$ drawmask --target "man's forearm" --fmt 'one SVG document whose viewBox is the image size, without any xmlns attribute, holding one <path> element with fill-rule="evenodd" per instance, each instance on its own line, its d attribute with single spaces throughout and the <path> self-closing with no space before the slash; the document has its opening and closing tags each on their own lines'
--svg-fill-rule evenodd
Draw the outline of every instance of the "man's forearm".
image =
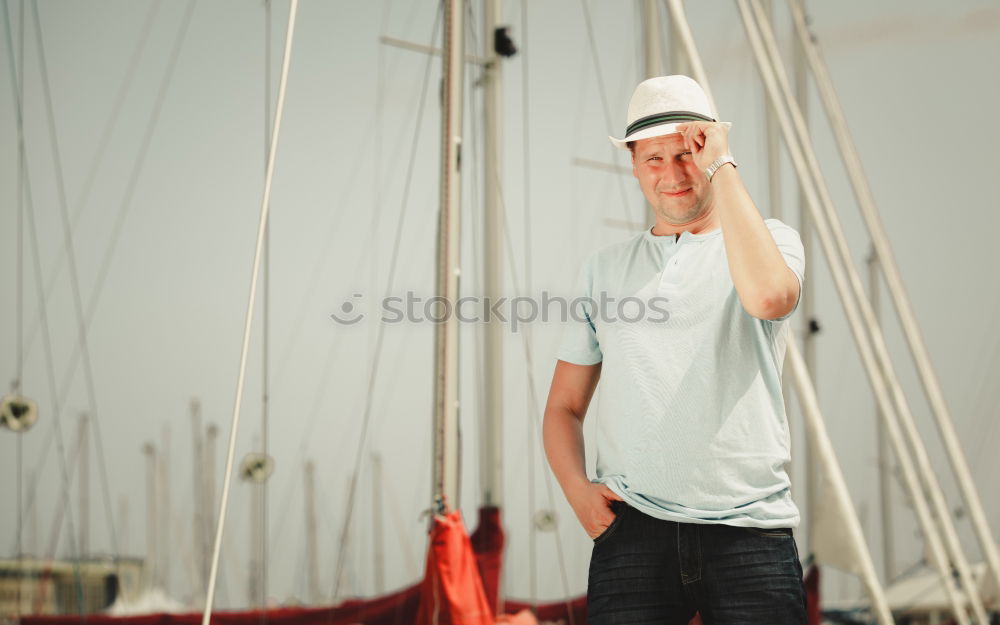
<svg viewBox="0 0 1000 625">
<path fill-rule="evenodd" d="M 549 463 L 565 495 L 570 499 L 570 494 L 581 487 L 590 483 L 586 475 L 585 452 L 582 421 L 566 409 L 549 408 L 545 414 L 543 424 L 543 441 Z"/>
<path fill-rule="evenodd" d="M 745 188 L 735 168 L 730 165 L 725 165 L 715 173 L 711 182 L 715 196 L 714 204 L 723 234 L 730 273 L 741 302 L 749 314 L 762 319 L 774 319 L 787 314 L 794 306 L 798 293 L 798 282 L 785 262 L 767 226 Z"/>
</svg>

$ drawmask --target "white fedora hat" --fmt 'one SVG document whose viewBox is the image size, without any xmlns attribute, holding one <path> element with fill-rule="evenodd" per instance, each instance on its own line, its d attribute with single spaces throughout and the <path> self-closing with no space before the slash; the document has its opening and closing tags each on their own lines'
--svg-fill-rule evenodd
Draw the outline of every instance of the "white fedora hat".
<svg viewBox="0 0 1000 625">
<path fill-rule="evenodd" d="M 625 136 L 621 139 L 609 136 L 609 140 L 618 148 L 628 149 L 627 144 L 633 141 L 675 133 L 679 124 L 694 121 L 715 122 L 714 113 L 708 98 L 701 86 L 692 78 L 682 75 L 672 75 L 648 79 L 638 85 L 629 103 Z M 724 122 L 728 126 L 732 126 L 728 122 Z"/>
</svg>

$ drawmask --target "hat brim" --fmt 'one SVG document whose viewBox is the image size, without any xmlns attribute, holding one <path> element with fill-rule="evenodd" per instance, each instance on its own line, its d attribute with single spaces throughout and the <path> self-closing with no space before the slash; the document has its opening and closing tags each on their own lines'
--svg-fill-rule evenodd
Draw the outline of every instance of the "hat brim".
<svg viewBox="0 0 1000 625">
<path fill-rule="evenodd" d="M 678 133 L 677 127 L 680 125 L 693 122 L 677 122 L 679 123 L 664 124 L 644 129 L 620 139 L 608 135 L 608 137 L 611 143 L 619 149 L 628 150 L 628 143 L 634 141 L 660 136 Z M 729 128 L 732 126 L 731 122 L 719 122 Z"/>
</svg>

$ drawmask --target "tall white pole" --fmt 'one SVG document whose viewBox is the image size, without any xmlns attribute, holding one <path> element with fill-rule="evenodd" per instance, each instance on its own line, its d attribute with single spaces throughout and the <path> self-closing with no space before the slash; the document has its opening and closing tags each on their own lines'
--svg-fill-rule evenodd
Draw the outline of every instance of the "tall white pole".
<svg viewBox="0 0 1000 625">
<path fill-rule="evenodd" d="M 877 431 L 880 504 L 880 514 L 882 537 L 883 564 L 884 578 L 888 584 L 894 579 L 893 531 L 891 497 L 891 451 L 889 447 L 883 418 L 876 403 L 875 409 L 876 413 Z M 879 298 L 879 285 L 878 258 L 873 248 L 868 258 L 869 272 L 869 289 L 872 308 L 877 320 L 881 318 L 881 308 Z"/>
<path fill-rule="evenodd" d="M 437 269 L 437 295 L 442 305 L 437 310 L 441 315 L 457 301 L 460 269 L 460 226 L 462 118 L 464 63 L 464 30 L 463 1 L 449 0 L 445 6 L 443 70 L 441 148 L 441 174 Z M 446 513 L 458 507 L 458 318 L 451 313 L 445 321 L 435 326 L 434 448 L 433 489 L 432 498 L 436 513 Z"/>
<path fill-rule="evenodd" d="M 803 10 L 795 1 L 791 5 L 798 35 L 811 69 L 828 115 L 848 173 L 879 259 L 880 266 L 898 315 L 919 375 L 936 420 L 938 428 L 978 540 L 994 582 L 992 599 L 996 601 L 1000 592 L 1000 554 L 959 442 L 943 393 L 906 292 L 900 272 L 880 218 L 860 160 L 826 67 L 810 34 Z"/>
<path fill-rule="evenodd" d="M 817 339 L 818 323 L 816 319 L 815 296 L 816 289 L 807 287 L 802 294 L 800 319 L 802 326 L 800 333 L 803 347 L 803 359 L 815 388 L 817 377 Z M 805 272 L 803 278 L 806 285 L 813 284 L 815 254 L 813 253 L 811 216 L 806 202 L 804 189 L 801 180 L 798 184 L 799 229 L 804 251 Z M 817 468 L 811 457 L 813 450 L 809 446 L 805 472 L 807 535 L 810 552 L 813 545 L 813 528 L 817 508 L 816 494 L 819 488 L 819 480 Z M 800 43 L 796 40 L 793 44 L 792 62 L 795 98 L 804 119 L 808 124 L 808 87 L 806 67 Z M 769 113 L 773 115 L 773 108 L 768 107 Z"/>
<path fill-rule="evenodd" d="M 671 14 L 668 22 L 670 26 L 669 43 L 670 51 L 669 66 L 664 70 L 672 74 L 679 74 L 690 75 L 695 72 L 694 67 L 695 59 L 689 53 L 689 49 L 684 39 L 682 30 L 687 27 L 686 17 L 682 17 L 684 13 L 683 8 L 683 0 L 663 0 Z M 707 81 L 694 76 L 697 81 L 704 86 Z"/>
<path fill-rule="evenodd" d="M 671 33 L 680 47 L 676 55 L 678 59 L 684 59 L 684 73 L 689 74 L 701 85 L 708 99 L 714 117 L 719 120 L 717 109 L 706 72 L 697 51 L 692 32 L 691 32 L 682 0 L 665 0 L 670 13 L 672 26 Z M 689 66 L 690 71 L 686 71 Z"/>
<path fill-rule="evenodd" d="M 669 71 L 664 67 L 663 58 L 662 23 L 657 0 L 639 0 L 641 12 L 642 32 L 642 55 L 643 59 L 642 76 L 643 80 L 664 75 Z M 678 46 L 679 38 L 671 36 L 670 41 L 671 50 L 670 59 L 671 68 L 676 74 L 679 61 L 679 57 L 684 55 Z M 650 224 L 656 221 L 652 206 L 643 199 L 642 203 L 645 208 L 645 217 Z"/>
<path fill-rule="evenodd" d="M 665 74 L 663 63 L 662 31 L 659 8 L 657 0 L 640 0 L 641 6 L 642 39 L 643 47 L 643 79 L 661 76 Z M 677 63 L 677 59 L 672 52 L 670 60 L 672 64 Z M 671 37 L 672 45 L 676 38 Z M 672 50 L 676 51 L 676 45 Z"/>
<path fill-rule="evenodd" d="M 773 110 L 766 102 L 767 97 L 764 93 L 766 111 L 765 124 L 766 148 L 768 167 L 768 213 L 770 217 L 780 220 L 784 219 L 782 203 L 782 190 L 780 152 L 780 145 L 778 123 Z M 769 20 L 773 20 L 773 0 L 765 0 L 763 6 Z"/>
<path fill-rule="evenodd" d="M 500 22 L 502 0 L 484 0 L 484 56 L 486 60 L 483 73 L 484 123 L 484 263 L 484 294 L 492 303 L 502 296 L 502 241 L 504 224 L 500 199 L 502 175 L 501 137 L 502 103 L 501 83 L 502 79 L 501 56 L 495 51 L 494 34 Z M 502 503 L 503 381 L 503 355 L 502 351 L 503 325 L 499 319 L 490 318 L 485 327 L 483 363 L 485 382 L 485 412 L 480 430 L 480 452 L 481 506 L 486 507 L 500 507 Z"/>
</svg>

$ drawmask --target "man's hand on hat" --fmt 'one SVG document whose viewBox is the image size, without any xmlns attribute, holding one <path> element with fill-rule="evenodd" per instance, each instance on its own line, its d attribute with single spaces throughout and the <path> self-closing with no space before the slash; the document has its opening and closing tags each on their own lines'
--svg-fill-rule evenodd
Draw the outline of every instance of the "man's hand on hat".
<svg viewBox="0 0 1000 625">
<path fill-rule="evenodd" d="M 687 150 L 691 152 L 693 160 L 697 167 L 703 171 L 717 159 L 729 153 L 728 134 L 729 129 L 726 124 L 709 122 L 688 122 L 677 126 L 677 130 L 682 134 Z"/>
</svg>

